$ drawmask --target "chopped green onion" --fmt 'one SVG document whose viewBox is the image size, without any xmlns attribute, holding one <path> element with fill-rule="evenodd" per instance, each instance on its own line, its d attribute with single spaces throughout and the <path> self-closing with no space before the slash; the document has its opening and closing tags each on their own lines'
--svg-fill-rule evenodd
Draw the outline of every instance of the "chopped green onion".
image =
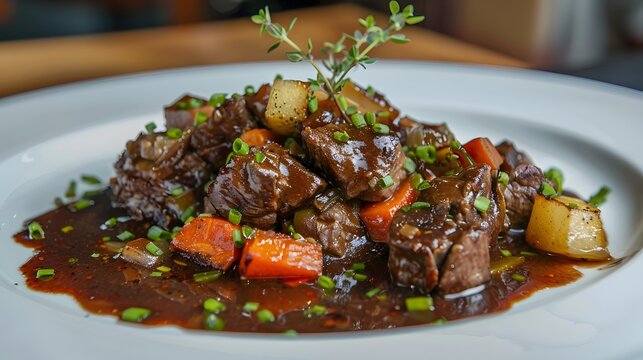
<svg viewBox="0 0 643 360">
<path fill-rule="evenodd" d="M 368 298 L 371 298 L 380 293 L 381 289 L 377 288 L 374 288 L 370 290 L 366 293 L 366 297 Z"/>
<path fill-rule="evenodd" d="M 318 100 L 316 96 L 313 96 L 308 98 L 307 103 L 309 113 L 315 113 L 318 109 Z"/>
<path fill-rule="evenodd" d="M 247 96 L 251 96 L 255 95 L 255 90 L 254 86 L 250 85 L 247 85 L 244 89 L 244 94 Z"/>
<path fill-rule="evenodd" d="M 377 117 L 390 117 L 390 112 L 388 111 L 380 111 L 376 113 Z"/>
<path fill-rule="evenodd" d="M 220 331 L 224 329 L 225 325 L 225 321 L 214 313 L 210 313 L 205 316 L 204 321 L 204 328 L 207 330 Z"/>
<path fill-rule="evenodd" d="M 599 190 L 598 192 L 591 196 L 588 202 L 594 207 L 598 207 L 606 202 L 608 194 L 611 192 L 611 189 L 605 186 L 602 186 Z"/>
<path fill-rule="evenodd" d="M 176 108 L 179 110 L 184 110 L 188 109 L 188 103 L 185 101 L 180 101 L 176 103 Z"/>
<path fill-rule="evenodd" d="M 117 218 L 113 217 L 109 219 L 104 223 L 104 224 L 109 227 L 112 227 L 116 225 L 118 221 Z"/>
<path fill-rule="evenodd" d="M 321 316 L 327 313 L 327 309 L 325 306 L 321 305 L 314 305 L 304 311 L 304 315 L 307 317 L 316 316 Z"/>
<path fill-rule="evenodd" d="M 503 184 L 506 185 L 508 185 L 509 180 L 509 176 L 506 172 L 500 171 L 498 174 L 498 181 Z"/>
<path fill-rule="evenodd" d="M 170 192 L 170 195 L 174 196 L 172 197 L 177 197 L 183 194 L 185 191 L 183 187 L 175 187 L 177 188 L 173 188 Z"/>
<path fill-rule="evenodd" d="M 364 117 L 365 117 L 365 120 L 368 126 L 373 126 L 376 122 L 376 117 L 375 113 L 371 112 L 367 112 Z"/>
<path fill-rule="evenodd" d="M 176 226 L 172 228 L 172 237 L 175 237 L 182 229 L 182 227 L 178 226 Z"/>
<path fill-rule="evenodd" d="M 544 173 L 545 177 L 554 183 L 556 191 L 559 194 L 563 192 L 563 184 L 564 178 L 562 173 L 560 169 L 553 167 L 549 169 Z"/>
<path fill-rule="evenodd" d="M 285 140 L 284 145 L 284 147 L 287 149 L 289 149 L 294 145 L 296 144 L 296 140 L 294 138 L 290 137 L 289 137 Z"/>
<path fill-rule="evenodd" d="M 205 183 L 205 184 L 203 188 L 204 192 L 206 192 L 207 193 L 210 186 L 214 183 L 214 179 L 212 179 Z"/>
<path fill-rule="evenodd" d="M 345 97 L 340 95 L 337 95 L 336 97 L 337 103 L 342 110 L 345 111 L 347 110 L 348 106 L 348 105 L 347 101 Z"/>
<path fill-rule="evenodd" d="M 442 317 L 441 318 L 436 320 L 431 323 L 432 325 L 436 325 L 437 326 L 442 325 L 448 322 L 446 318 Z"/>
<path fill-rule="evenodd" d="M 271 311 L 267 309 L 260 309 L 256 314 L 256 315 L 258 319 L 261 323 L 273 322 L 275 321 L 275 317 Z"/>
<path fill-rule="evenodd" d="M 547 198 L 552 198 L 559 194 L 557 192 L 549 183 L 542 183 L 541 188 L 541 194 Z"/>
<path fill-rule="evenodd" d="M 364 263 L 358 262 L 359 263 L 354 263 L 351 268 L 354 271 L 360 271 L 365 270 L 366 266 Z"/>
<path fill-rule="evenodd" d="M 501 249 L 500 252 L 502 256 L 507 257 L 511 257 L 512 255 L 512 254 L 509 250 L 503 249 Z"/>
<path fill-rule="evenodd" d="M 33 240 L 39 240 L 44 238 L 45 234 L 43 229 L 39 223 L 35 221 L 32 221 L 28 226 L 29 238 Z"/>
<path fill-rule="evenodd" d="M 378 188 L 384 189 L 388 188 L 394 185 L 394 182 L 391 176 L 390 175 L 386 175 L 386 176 L 378 180 L 377 185 L 380 187 Z"/>
<path fill-rule="evenodd" d="M 354 114 L 357 113 L 358 110 L 357 107 L 350 105 L 352 106 L 348 106 L 348 107 L 345 112 L 346 112 L 347 116 L 348 114 L 349 116 Z"/>
<path fill-rule="evenodd" d="M 100 256 L 100 254 L 98 253 L 93 253 L 90 255 L 90 257 L 95 258 L 101 257 Z"/>
<path fill-rule="evenodd" d="M 490 205 L 491 201 L 487 198 L 483 196 L 479 196 L 475 199 L 474 203 L 474 207 L 481 213 L 486 213 Z"/>
<path fill-rule="evenodd" d="M 197 127 L 201 125 L 206 122 L 207 122 L 208 118 L 208 115 L 203 112 L 199 112 L 195 115 L 194 122 L 194 126 Z"/>
<path fill-rule="evenodd" d="M 567 204 L 570 208 L 575 209 L 576 209 L 580 206 L 576 203 L 571 202 Z"/>
<path fill-rule="evenodd" d="M 74 227 L 70 225 L 68 225 L 61 228 L 61 232 L 65 234 L 69 233 L 74 230 Z"/>
<path fill-rule="evenodd" d="M 166 131 L 167 138 L 168 137 L 174 139 L 178 139 L 182 137 L 183 133 L 183 132 L 181 129 L 177 128 L 171 128 Z"/>
<path fill-rule="evenodd" d="M 216 271 L 203 272 L 201 273 L 195 273 L 193 276 L 194 281 L 197 282 L 207 282 L 215 280 L 219 278 L 222 272 L 214 270 Z"/>
<path fill-rule="evenodd" d="M 37 270 L 36 274 L 36 278 L 38 279 L 48 277 L 46 278 L 51 277 L 55 275 L 55 270 L 50 268 L 46 269 L 41 269 Z"/>
<path fill-rule="evenodd" d="M 128 231 L 124 231 L 117 235 L 117 238 L 122 241 L 126 241 L 133 240 L 135 237 L 136 236 L 132 233 Z"/>
<path fill-rule="evenodd" d="M 350 138 L 347 132 L 345 131 L 334 131 L 333 136 L 333 138 L 337 141 L 344 143 L 348 142 L 348 141 Z"/>
<path fill-rule="evenodd" d="M 323 275 L 318 278 L 317 283 L 323 288 L 328 290 L 333 289 L 335 288 L 335 284 L 333 280 L 330 277 Z"/>
<path fill-rule="evenodd" d="M 232 223 L 236 225 L 237 225 L 241 222 L 242 216 L 242 215 L 238 210 L 234 209 L 230 209 L 228 213 L 228 220 Z"/>
<path fill-rule="evenodd" d="M 534 252 L 526 251 L 522 251 L 521 250 L 520 255 L 527 256 L 538 256 L 539 254 Z"/>
<path fill-rule="evenodd" d="M 428 208 L 431 206 L 430 203 L 426 202 L 418 201 L 416 202 L 415 202 L 411 205 L 411 209 L 415 209 Z"/>
<path fill-rule="evenodd" d="M 512 274 L 511 277 L 512 279 L 517 281 L 519 282 L 523 282 L 527 281 L 527 279 L 524 275 L 515 273 L 516 274 Z"/>
<path fill-rule="evenodd" d="M 55 197 L 54 201 L 54 205 L 57 207 L 60 207 L 64 206 L 64 201 L 59 197 Z"/>
<path fill-rule="evenodd" d="M 376 123 L 372 125 L 373 132 L 384 135 L 389 134 L 390 130 L 388 126 L 384 124 L 380 123 Z"/>
<path fill-rule="evenodd" d="M 371 97 L 373 97 L 375 94 L 375 89 L 371 86 L 369 85 L 366 90 L 367 95 Z"/>
<path fill-rule="evenodd" d="M 201 213 L 196 217 L 201 218 L 208 218 L 214 216 L 210 213 L 204 212 L 205 213 Z"/>
<path fill-rule="evenodd" d="M 225 163 L 226 165 L 229 164 L 234 154 L 235 153 L 231 152 L 227 155 Z"/>
<path fill-rule="evenodd" d="M 423 181 L 417 188 L 417 190 L 422 191 L 428 189 L 431 185 L 429 181 Z"/>
<path fill-rule="evenodd" d="M 149 228 L 147 234 L 147 238 L 154 241 L 159 240 L 164 240 L 168 241 L 172 239 L 172 234 L 164 229 L 158 226 L 154 225 Z"/>
<path fill-rule="evenodd" d="M 223 93 L 216 93 L 211 96 L 208 102 L 211 106 L 216 107 L 214 108 L 221 106 L 225 101 L 227 94 Z"/>
<path fill-rule="evenodd" d="M 225 311 L 226 307 L 223 303 L 213 298 L 209 298 L 204 301 L 203 306 L 204 310 L 207 311 L 214 313 L 218 313 L 224 311 Z"/>
<path fill-rule="evenodd" d="M 283 335 L 289 337 L 294 337 L 298 335 L 298 333 L 297 331 L 292 329 L 289 329 L 282 332 Z"/>
<path fill-rule="evenodd" d="M 421 146 L 416 147 L 415 152 L 416 156 L 421 160 L 429 164 L 434 164 L 437 158 L 437 153 L 435 147 L 431 145 L 423 145 Z"/>
<path fill-rule="evenodd" d="M 405 157 L 404 163 L 404 167 L 407 172 L 411 173 L 415 172 L 417 167 L 415 162 L 411 158 L 407 157 Z"/>
<path fill-rule="evenodd" d="M 159 256 L 163 255 L 163 251 L 156 245 L 152 242 L 148 242 L 150 243 L 147 243 L 146 248 L 149 253 L 155 256 Z"/>
<path fill-rule="evenodd" d="M 72 205 L 76 211 L 82 210 L 92 205 L 93 205 L 93 201 L 86 199 L 81 199 Z"/>
<path fill-rule="evenodd" d="M 233 143 L 233 153 L 236 155 L 242 156 L 250 154 L 249 153 L 249 145 L 239 138 L 236 138 Z"/>
<path fill-rule="evenodd" d="M 92 175 L 88 175 L 84 174 L 86 175 L 81 175 L 81 181 L 82 181 L 88 184 L 95 185 L 101 184 L 101 180 L 97 177 Z"/>
<path fill-rule="evenodd" d="M 65 197 L 70 198 L 72 198 L 76 196 L 76 190 L 77 184 L 75 180 L 71 180 L 69 184 L 65 193 Z"/>
<path fill-rule="evenodd" d="M 88 200 L 93 198 L 99 195 L 104 191 L 101 190 L 91 190 L 83 192 L 83 193 L 81 197 Z"/>
<path fill-rule="evenodd" d="M 261 152 L 256 152 L 255 155 L 255 161 L 260 164 L 263 163 L 266 158 L 266 155 Z"/>
<path fill-rule="evenodd" d="M 367 275 L 358 273 L 357 273 L 353 275 L 353 278 L 358 281 L 365 281 L 367 279 Z"/>
<path fill-rule="evenodd" d="M 153 133 L 157 126 L 154 122 L 151 122 L 145 125 L 146 132 L 147 131 L 149 133 Z"/>
<path fill-rule="evenodd" d="M 184 212 L 180 215 L 180 219 L 184 224 L 188 222 L 188 221 L 194 214 L 195 210 L 195 206 L 193 204 L 183 211 Z"/>
<path fill-rule="evenodd" d="M 160 277 L 164 274 L 162 272 L 158 271 L 154 271 L 150 273 L 150 276 L 153 277 Z"/>
<path fill-rule="evenodd" d="M 279 80 L 283 80 L 283 76 L 280 74 L 276 74 L 274 80 L 275 81 Z"/>
<path fill-rule="evenodd" d="M 252 312 L 257 311 L 260 305 L 258 302 L 246 302 L 243 307 L 243 311 L 248 312 Z"/>
<path fill-rule="evenodd" d="M 415 312 L 420 311 L 427 311 L 432 309 L 433 305 L 433 300 L 431 297 L 423 296 L 418 297 L 410 297 L 405 299 L 405 304 L 407 311 Z"/>
<path fill-rule="evenodd" d="M 171 268 L 167 266 L 160 266 L 155 269 L 164 273 L 170 272 L 171 270 Z"/>
<path fill-rule="evenodd" d="M 248 239 L 252 237 L 255 231 L 253 228 L 247 225 L 243 225 L 241 231 L 244 238 Z"/>
<path fill-rule="evenodd" d="M 354 127 L 358 128 L 362 128 L 366 127 L 367 124 L 364 117 L 361 113 L 356 113 L 352 115 L 351 116 L 351 120 Z"/>
<path fill-rule="evenodd" d="M 192 109 L 200 107 L 203 105 L 203 101 L 200 100 L 195 98 L 190 98 L 188 101 L 188 105 L 190 109 Z"/>
<path fill-rule="evenodd" d="M 420 173 L 416 173 L 411 176 L 410 181 L 411 184 L 414 189 L 418 189 L 419 186 L 424 182 L 424 178 L 423 177 Z"/>
<path fill-rule="evenodd" d="M 241 230 L 237 229 L 235 229 L 232 233 L 232 235 L 233 243 L 236 248 L 241 248 L 245 246 L 246 240 L 242 235 L 242 234 Z"/>
<path fill-rule="evenodd" d="M 104 242 L 108 242 L 111 241 L 111 237 L 107 236 L 103 236 L 105 237 L 102 237 L 102 241 Z"/>
<path fill-rule="evenodd" d="M 76 258 L 69 258 L 67 261 L 69 265 L 74 265 L 78 263 L 78 259 Z"/>
<path fill-rule="evenodd" d="M 453 151 L 457 151 L 461 149 L 462 147 L 461 143 L 457 140 L 455 139 L 451 141 L 450 145 L 450 149 Z"/>
<path fill-rule="evenodd" d="M 187 266 L 187 263 L 184 262 L 180 260 L 174 259 L 173 262 L 178 265 L 183 266 Z"/>
<path fill-rule="evenodd" d="M 121 319 L 125 321 L 134 322 L 142 322 L 151 314 L 151 310 L 145 308 L 137 307 L 131 307 L 124 310 L 121 314 Z"/>
</svg>

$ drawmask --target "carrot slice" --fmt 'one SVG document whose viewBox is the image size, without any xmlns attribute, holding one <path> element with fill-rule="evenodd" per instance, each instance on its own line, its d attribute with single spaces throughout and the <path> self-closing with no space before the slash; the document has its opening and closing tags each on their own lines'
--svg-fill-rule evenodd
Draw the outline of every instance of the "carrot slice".
<svg viewBox="0 0 643 360">
<path fill-rule="evenodd" d="M 243 249 L 239 269 L 243 277 L 248 279 L 287 278 L 318 278 L 322 273 L 322 249 L 320 244 L 296 240 L 287 235 L 270 231 L 264 231 L 258 230 L 253 238 L 247 241 Z"/>
<path fill-rule="evenodd" d="M 200 217 L 193 220 L 182 228 L 180 232 L 175 236 L 171 243 L 174 249 L 188 254 L 203 262 L 216 268 L 225 271 L 239 258 L 240 253 L 240 249 L 235 248 L 233 240 L 233 231 L 240 229 L 240 226 L 233 224 L 226 220 L 216 217 Z"/>
<path fill-rule="evenodd" d="M 278 136 L 274 133 L 267 129 L 260 128 L 256 128 L 245 132 L 239 137 L 250 146 L 260 147 L 264 145 L 267 141 L 271 141 L 276 142 L 279 140 Z"/>
<path fill-rule="evenodd" d="M 360 216 L 372 240 L 380 242 L 387 242 L 390 225 L 396 212 L 403 207 L 410 205 L 417 200 L 419 193 L 412 186 L 409 179 L 406 179 L 389 199 L 381 202 L 367 204 L 363 205 L 360 211 Z"/>
<path fill-rule="evenodd" d="M 467 143 L 463 146 L 476 163 L 485 163 L 491 166 L 494 170 L 499 168 L 504 161 L 502 157 L 498 152 L 492 143 L 488 138 L 484 137 L 480 137 L 472 140 Z"/>
</svg>

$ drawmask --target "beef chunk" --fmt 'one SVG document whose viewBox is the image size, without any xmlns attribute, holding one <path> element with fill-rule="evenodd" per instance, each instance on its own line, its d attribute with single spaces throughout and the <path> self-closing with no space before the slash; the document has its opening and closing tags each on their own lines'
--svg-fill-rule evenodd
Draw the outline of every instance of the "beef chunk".
<svg viewBox="0 0 643 360">
<path fill-rule="evenodd" d="M 263 123 L 265 119 L 265 112 L 270 95 L 271 89 L 271 84 L 264 84 L 252 95 L 246 95 L 245 100 L 248 108 L 257 120 Z"/>
<path fill-rule="evenodd" d="M 431 182 L 431 187 L 421 193 L 419 201 L 431 203 L 430 208 L 422 208 L 398 211 L 394 217 L 390 231 L 390 241 L 389 268 L 394 279 L 399 284 L 405 286 L 415 286 L 430 293 L 437 286 L 442 293 L 448 294 L 457 293 L 484 283 L 490 279 L 489 261 L 489 241 L 495 239 L 501 230 L 504 219 L 503 203 L 496 183 L 492 182 L 491 170 L 488 165 L 481 164 L 472 166 L 453 176 L 438 177 Z M 490 204 L 485 214 L 474 208 L 475 199 L 481 196 L 491 199 Z"/>
<path fill-rule="evenodd" d="M 505 160 L 500 169 L 509 174 L 509 182 L 504 192 L 504 197 L 506 202 L 507 214 L 511 228 L 522 229 L 526 228 L 532 211 L 535 197 L 542 184 L 546 182 L 552 184 L 544 176 L 540 168 L 532 164 L 527 155 L 518 151 L 512 143 L 508 142 L 504 142 L 496 147 Z"/>
<path fill-rule="evenodd" d="M 309 156 L 314 162 L 341 191 L 346 199 L 358 198 L 368 201 L 381 201 L 390 197 L 397 188 L 406 174 L 403 168 L 404 157 L 399 140 L 394 134 L 380 135 L 367 128 L 359 129 L 347 124 L 329 124 L 316 128 L 306 127 L 301 134 Z M 394 185 L 384 188 L 378 186 L 377 181 L 390 174 Z M 349 139 L 346 143 L 334 139 L 334 132 L 345 132 L 349 135 Z"/>
<path fill-rule="evenodd" d="M 412 147 L 416 147 L 422 145 L 431 145 L 438 149 L 449 146 L 454 139 L 453 135 L 448 127 L 445 123 L 439 124 L 422 124 L 408 117 L 400 119 L 397 126 L 397 132 L 402 144 Z"/>
<path fill-rule="evenodd" d="M 342 198 L 338 190 L 334 189 L 330 189 L 316 196 L 310 207 L 299 210 L 294 214 L 293 224 L 296 231 L 303 236 L 312 238 L 322 245 L 324 253 L 339 257 L 343 257 L 350 247 L 351 242 L 364 236 L 365 232 L 361 225 L 359 215 L 359 203 L 354 200 L 346 202 Z"/>
<path fill-rule="evenodd" d="M 203 184 L 210 176 L 207 164 L 197 155 L 188 149 L 191 134 L 191 130 L 187 129 L 180 139 L 168 138 L 165 133 L 141 134 L 134 140 L 127 143 L 126 148 L 115 165 L 116 177 L 112 180 L 113 202 L 114 206 L 126 208 L 132 217 L 139 220 L 147 217 L 160 225 L 166 227 L 192 205 L 198 204 L 203 196 Z"/>
<path fill-rule="evenodd" d="M 213 208 L 222 216 L 227 217 L 229 209 L 235 209 L 241 212 L 243 223 L 263 229 L 271 229 L 278 222 L 278 216 L 282 216 L 299 207 L 321 190 L 325 188 L 326 182 L 308 170 L 287 153 L 286 149 L 275 143 L 269 143 L 260 148 L 251 148 L 249 155 L 241 156 L 233 156 L 228 164 L 221 168 L 218 175 L 209 190 L 208 198 Z M 259 151 L 265 155 L 265 159 L 260 163 L 256 161 L 255 154 Z"/>
<path fill-rule="evenodd" d="M 202 157 L 216 169 L 223 165 L 227 156 L 231 150 L 233 141 L 244 132 L 256 127 L 257 124 L 253 116 L 246 107 L 246 100 L 242 97 L 237 97 L 239 98 L 226 100 L 222 105 L 215 109 L 210 119 L 195 128 L 191 143 L 192 148 Z"/>
<path fill-rule="evenodd" d="M 164 113 L 166 121 L 166 128 L 177 128 L 184 129 L 194 126 L 195 117 L 200 111 L 210 117 L 215 108 L 207 103 L 205 99 L 186 94 L 172 104 L 164 108 Z"/>
</svg>

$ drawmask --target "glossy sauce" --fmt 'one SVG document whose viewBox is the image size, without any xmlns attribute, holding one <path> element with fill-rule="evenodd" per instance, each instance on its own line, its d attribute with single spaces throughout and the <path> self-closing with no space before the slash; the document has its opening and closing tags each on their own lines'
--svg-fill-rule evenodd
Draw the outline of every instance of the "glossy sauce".
<svg viewBox="0 0 643 360">
<path fill-rule="evenodd" d="M 547 255 L 526 256 L 522 264 L 508 271 L 494 275 L 483 291 L 464 297 L 448 299 L 433 293 L 433 311 L 409 312 L 405 309 L 404 298 L 422 295 L 410 289 L 398 287 L 391 283 L 387 263 L 387 246 L 364 239 L 353 244 L 353 249 L 343 259 L 325 258 L 324 274 L 335 278 L 336 290 L 324 290 L 314 283 L 290 284 L 279 281 L 241 280 L 235 268 L 212 282 L 196 283 L 192 274 L 213 270 L 199 265 L 180 255 L 166 251 L 161 264 L 172 268 L 161 277 L 149 277 L 153 270 L 131 264 L 119 258 L 117 250 L 124 245 L 115 236 L 127 229 L 138 237 L 144 237 L 150 224 L 146 222 L 126 221 L 109 228 L 103 225 L 110 217 L 127 217 L 126 211 L 112 208 L 108 196 L 103 194 L 93 199 L 95 205 L 75 213 L 68 207 L 61 207 L 36 218 L 45 231 L 45 240 L 30 240 L 26 231 L 15 234 L 15 241 L 35 249 L 35 255 L 21 267 L 29 288 L 40 292 L 71 294 L 89 313 L 119 315 L 127 307 L 149 308 L 153 312 L 143 323 L 150 325 L 170 324 L 192 329 L 203 329 L 204 312 L 202 302 L 211 297 L 220 300 L 227 308 L 218 315 L 226 322 L 224 330 L 244 332 L 280 332 L 291 330 L 303 333 L 381 329 L 423 324 L 435 324 L 508 309 L 514 302 L 527 297 L 539 290 L 572 283 L 581 277 L 581 273 L 573 267 L 580 262 Z M 535 252 L 525 244 L 520 233 L 501 237 L 491 250 L 492 263 L 502 258 L 499 249 L 506 249 L 517 255 L 522 251 Z M 243 305 L 249 301 L 260 303 L 260 309 L 270 309 L 277 318 L 273 323 L 261 323 L 253 313 L 243 311 Z M 358 281 L 346 272 L 357 262 L 364 262 L 366 280 Z M 36 279 L 36 271 L 42 268 L 55 268 L 55 276 L 49 279 Z M 327 307 L 325 315 L 306 314 L 305 310 L 316 304 Z M 377 295 L 368 298 L 367 292 L 375 288 L 381 289 Z M 59 229 L 72 225 L 74 230 L 66 234 Z M 516 280 L 514 274 L 524 275 L 526 281 Z M 103 242 L 105 236 L 110 236 L 113 241 Z"/>
</svg>

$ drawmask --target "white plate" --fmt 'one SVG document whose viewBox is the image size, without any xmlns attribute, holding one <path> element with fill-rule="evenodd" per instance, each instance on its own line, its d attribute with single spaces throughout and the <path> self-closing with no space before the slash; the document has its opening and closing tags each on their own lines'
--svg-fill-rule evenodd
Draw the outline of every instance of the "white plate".
<svg viewBox="0 0 643 360">
<path fill-rule="evenodd" d="M 187 91 L 197 94 L 240 91 L 246 85 L 270 81 L 277 72 L 296 79 L 312 76 L 309 67 L 281 63 L 249 64 L 198 68 L 127 76 L 54 88 L 0 100 L 0 168 L 0 292 L 0 349 L 12 358 L 114 359 L 125 357 L 240 359 L 275 358 L 325 359 L 330 357 L 395 358 L 402 354 L 416 357 L 440 354 L 453 358 L 481 356 L 492 359 L 569 357 L 602 358 L 642 356 L 643 352 L 643 258 L 635 254 L 643 245 L 643 157 L 640 150 L 643 131 L 643 94 L 604 84 L 540 72 L 457 65 L 404 62 L 382 62 L 355 74 L 354 79 L 382 90 L 403 112 L 429 122 L 446 121 L 461 139 L 487 135 L 493 140 L 512 139 L 542 166 L 561 166 L 572 189 L 586 197 L 605 183 L 614 190 L 603 210 L 612 253 L 617 257 L 630 256 L 630 261 L 609 270 L 585 270 L 584 278 L 564 288 L 543 291 L 515 305 L 510 311 L 435 327 L 416 327 L 396 330 L 332 335 L 302 335 L 294 339 L 265 335 L 218 334 L 188 331 L 172 327 L 150 328 L 117 323 L 115 318 L 87 315 L 69 296 L 35 293 L 27 289 L 18 268 L 32 252 L 14 243 L 10 236 L 20 228 L 24 219 L 50 209 L 52 199 L 63 191 L 69 179 L 82 173 L 94 173 L 106 178 L 112 174 L 111 165 L 123 147 L 148 121 L 162 122 L 161 107 Z"/>
</svg>

